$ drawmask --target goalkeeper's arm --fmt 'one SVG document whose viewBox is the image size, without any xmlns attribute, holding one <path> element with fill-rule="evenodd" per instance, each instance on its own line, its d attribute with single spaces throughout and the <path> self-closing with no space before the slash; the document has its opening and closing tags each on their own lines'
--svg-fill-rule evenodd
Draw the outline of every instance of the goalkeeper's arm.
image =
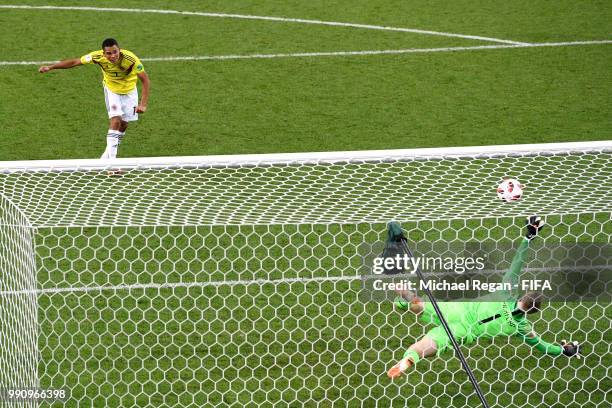
<svg viewBox="0 0 612 408">
<path fill-rule="evenodd" d="M 529 216 L 526 221 L 526 236 L 520 240 L 521 242 L 514 257 L 510 268 L 503 278 L 503 282 L 512 284 L 514 288 L 518 284 L 520 275 L 530 241 L 535 238 L 542 228 L 545 222 L 538 216 Z"/>
<path fill-rule="evenodd" d="M 528 334 L 523 336 L 522 335 L 524 342 L 543 353 L 554 356 L 565 355 L 569 357 L 576 356 L 580 359 L 581 347 L 577 341 L 567 343 L 564 339 L 559 346 L 544 341 L 537 336 L 533 331 Z"/>
<path fill-rule="evenodd" d="M 552 344 L 544 341 L 537 336 L 533 331 L 523 337 L 524 342 L 542 353 L 557 356 L 563 353 L 563 349 L 561 346 Z"/>
</svg>

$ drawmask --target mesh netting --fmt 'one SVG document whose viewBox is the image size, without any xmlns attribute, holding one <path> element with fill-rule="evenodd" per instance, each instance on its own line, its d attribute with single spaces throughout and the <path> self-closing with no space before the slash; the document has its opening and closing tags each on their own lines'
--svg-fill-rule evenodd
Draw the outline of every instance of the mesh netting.
<svg viewBox="0 0 612 408">
<path fill-rule="evenodd" d="M 524 216 L 535 212 L 546 218 L 547 226 L 539 240 L 543 244 L 594 243 L 608 249 L 612 233 L 609 191 L 612 187 L 612 156 L 606 143 L 584 147 L 572 145 L 545 151 L 537 147 L 463 150 L 376 152 L 268 157 L 159 159 L 9 164 L 0 175 L 2 289 L 0 293 L 2 331 L 1 386 L 34 386 L 67 390 L 66 406 L 480 406 L 469 381 L 452 352 L 422 362 L 401 381 L 389 381 L 384 372 L 430 330 L 409 313 L 399 313 L 389 301 L 363 298 L 364 248 L 373 248 L 385 241 L 387 221 L 400 220 L 414 249 L 427 248 L 433 254 L 456 243 L 500 252 L 503 259 L 511 258 L 523 233 Z M 539 336 L 552 343 L 567 339 L 583 341 L 589 352 L 582 360 L 540 354 L 515 337 L 482 338 L 462 348 L 491 406 L 609 406 L 611 349 L 609 301 L 594 297 L 586 301 L 569 297 L 548 303 L 541 314 L 529 318 Z M 524 199 L 514 203 L 499 202 L 494 189 L 508 175 L 526 184 Z M 524 272 L 548 265 L 532 251 Z M 607 287 L 609 267 L 592 280 L 596 286 Z M 108 175 L 108 171 L 121 168 L 121 175 Z M 25 369 L 18 361 L 35 362 Z"/>
</svg>

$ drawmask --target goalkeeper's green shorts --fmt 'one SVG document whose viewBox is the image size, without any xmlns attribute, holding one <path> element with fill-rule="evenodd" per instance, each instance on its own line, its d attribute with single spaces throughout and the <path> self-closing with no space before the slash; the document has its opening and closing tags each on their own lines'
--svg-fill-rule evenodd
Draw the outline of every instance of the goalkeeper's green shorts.
<svg viewBox="0 0 612 408">
<path fill-rule="evenodd" d="M 450 329 L 458 343 L 466 345 L 472 343 L 475 338 L 469 329 L 465 321 L 466 311 L 466 303 L 456 302 L 440 302 L 438 305 L 448 324 Z M 453 347 L 450 339 L 447 335 L 431 303 L 425 302 L 423 313 L 420 317 L 423 322 L 427 323 L 436 324 L 437 326 L 429 331 L 426 336 L 430 338 L 436 343 L 438 356 Z"/>
<path fill-rule="evenodd" d="M 436 326 L 427 333 L 426 336 L 432 339 L 436 343 L 438 356 L 450 349 L 452 349 L 452 344 L 450 339 L 447 335 L 443 326 Z M 467 345 L 473 343 L 475 338 L 463 324 L 459 323 L 449 323 L 449 327 L 455 338 L 459 344 Z"/>
</svg>

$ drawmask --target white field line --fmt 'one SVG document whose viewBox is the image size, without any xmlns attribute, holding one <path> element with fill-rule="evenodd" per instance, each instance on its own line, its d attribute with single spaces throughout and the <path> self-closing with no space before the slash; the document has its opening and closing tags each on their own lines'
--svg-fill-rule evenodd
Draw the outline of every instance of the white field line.
<svg viewBox="0 0 612 408">
<path fill-rule="evenodd" d="M 420 53 L 453 52 L 504 49 L 546 47 L 558 47 L 588 45 L 612 44 L 612 40 L 594 40 L 592 41 L 558 42 L 554 43 L 536 43 L 525 45 L 489 45 L 434 48 L 417 48 L 407 49 L 385 50 L 346 51 L 328 52 L 294 53 L 264 54 L 233 55 L 201 56 L 180 56 L 160 57 L 140 58 L 145 62 L 163 62 L 186 61 L 229 60 L 262 59 L 287 58 L 341 56 L 394 55 Z M 56 61 L 0 61 L 0 66 L 31 65 L 42 65 L 55 63 Z"/>
<path fill-rule="evenodd" d="M 0 296 L 28 295 L 50 295 L 62 293 L 83 293 L 109 291 L 125 291 L 155 289 L 196 288 L 231 286 L 244 286 L 253 285 L 257 286 L 301 283 L 306 284 L 314 282 L 334 282 L 362 280 L 372 280 L 381 279 L 381 275 L 355 275 L 353 276 L 329 277 L 301 278 L 285 278 L 272 280 L 268 279 L 240 280 L 205 282 L 179 282 L 158 284 L 154 283 L 142 284 L 118 285 L 112 285 L 54 288 L 23 290 L 10 290 L 0 291 Z M 591 271 L 595 268 L 607 271 L 610 271 L 610 265 L 596 265 L 594 266 L 551 267 L 525 268 L 524 273 L 555 273 L 561 270 L 568 272 L 572 272 Z M 479 271 L 484 274 L 492 274 L 501 275 L 506 270 L 487 269 Z M 435 277 L 439 276 L 439 272 L 423 272 L 424 277 Z M 404 275 L 395 275 L 396 277 L 401 277 Z M 413 276 L 410 272 L 407 276 Z"/>
<path fill-rule="evenodd" d="M 60 293 L 82 293 L 108 291 L 130 291 L 135 290 L 158 289 L 190 288 L 195 287 L 199 288 L 210 287 L 233 286 L 254 285 L 260 286 L 270 284 L 276 285 L 281 284 L 320 282 L 326 282 L 351 281 L 361 279 L 361 276 L 350 276 L 346 277 L 330 277 L 308 278 L 292 278 L 273 280 L 262 279 L 250 280 L 221 281 L 211 282 L 182 282 L 158 284 L 153 283 L 145 284 L 120 285 L 110 286 L 74 287 L 25 290 L 0 291 L 0 296 L 15 295 L 50 295 Z"/>
<path fill-rule="evenodd" d="M 376 30 L 414 33 L 418 34 L 460 38 L 508 44 L 528 44 L 526 43 L 488 37 L 424 30 L 407 28 L 383 26 L 363 24 L 349 23 L 281 17 L 246 15 L 236 14 L 197 12 L 157 9 L 112 8 L 91 7 L 77 6 L 41 6 L 19 5 L 0 5 L 0 8 L 9 9 L 55 10 L 89 11 L 98 12 L 122 12 L 139 13 L 162 14 L 196 16 L 253 20 L 258 20 L 293 23 L 332 26 Z"/>
</svg>

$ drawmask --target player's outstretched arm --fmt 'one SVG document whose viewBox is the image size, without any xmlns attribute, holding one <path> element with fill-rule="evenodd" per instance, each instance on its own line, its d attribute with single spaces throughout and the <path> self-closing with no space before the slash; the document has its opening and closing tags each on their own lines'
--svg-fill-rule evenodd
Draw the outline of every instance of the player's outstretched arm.
<svg viewBox="0 0 612 408">
<path fill-rule="evenodd" d="M 533 331 L 527 335 L 523 337 L 525 342 L 539 351 L 546 354 L 557 356 L 562 354 L 569 357 L 574 357 L 580 358 L 581 346 L 577 341 L 571 342 L 567 342 L 566 340 L 562 340 L 561 345 L 556 345 L 548 343 L 539 338 Z"/>
<path fill-rule="evenodd" d="M 63 60 L 54 64 L 45 66 L 41 66 L 38 71 L 41 73 L 45 73 L 55 69 L 67 69 L 82 65 L 80 58 L 75 58 L 77 59 L 71 59 Z"/>
<path fill-rule="evenodd" d="M 514 257 L 510 268 L 503 278 L 503 282 L 514 284 L 512 285 L 518 284 L 521 270 L 524 263 L 526 252 L 530 241 L 534 239 L 542 229 L 545 223 L 541 217 L 534 215 L 526 218 L 526 234 L 524 239 L 523 237 Z"/>
<path fill-rule="evenodd" d="M 137 74 L 137 78 L 138 77 L 142 84 L 142 94 L 140 102 L 136 109 L 137 113 L 143 113 L 146 111 L 150 92 L 150 80 L 146 72 L 143 71 Z"/>
</svg>

